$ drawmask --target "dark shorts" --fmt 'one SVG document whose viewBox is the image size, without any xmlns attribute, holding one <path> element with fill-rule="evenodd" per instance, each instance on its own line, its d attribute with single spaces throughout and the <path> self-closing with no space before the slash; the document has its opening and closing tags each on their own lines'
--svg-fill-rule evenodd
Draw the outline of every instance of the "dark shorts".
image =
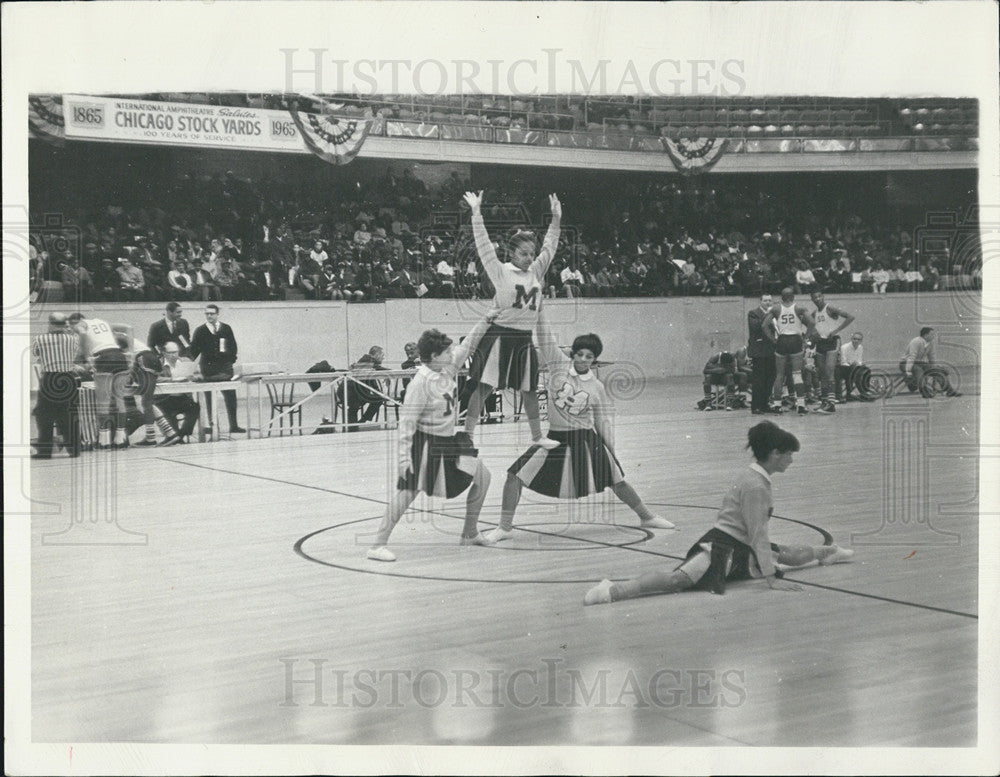
<svg viewBox="0 0 1000 777">
<path fill-rule="evenodd" d="M 776 355 L 792 356 L 803 352 L 803 340 L 801 335 L 780 335 L 777 339 L 775 350 Z"/>
<path fill-rule="evenodd" d="M 99 352 L 95 357 L 94 362 L 94 372 L 115 374 L 129 371 L 128 361 L 124 353 L 117 349 L 110 349 Z"/>
<path fill-rule="evenodd" d="M 840 340 L 839 335 L 826 338 L 821 338 L 816 340 L 816 348 L 817 354 L 824 354 L 835 351 L 839 348 Z"/>
</svg>

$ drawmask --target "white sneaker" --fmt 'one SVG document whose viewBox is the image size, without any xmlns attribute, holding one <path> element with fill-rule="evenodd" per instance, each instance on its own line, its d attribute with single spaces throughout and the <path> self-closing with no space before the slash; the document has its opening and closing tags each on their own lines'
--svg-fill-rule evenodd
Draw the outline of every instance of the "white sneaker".
<svg viewBox="0 0 1000 777">
<path fill-rule="evenodd" d="M 822 565 L 829 565 L 839 563 L 848 563 L 852 561 L 855 554 L 854 550 L 833 546 L 837 549 L 833 553 L 818 561 Z"/>
<path fill-rule="evenodd" d="M 500 527 L 498 527 L 488 532 L 485 536 L 486 540 L 491 544 L 493 544 L 513 538 L 514 533 L 513 530 L 506 530 Z"/>
<path fill-rule="evenodd" d="M 605 579 L 589 590 L 585 595 L 584 602 L 585 606 L 597 604 L 611 603 L 611 594 L 610 589 L 612 585 L 610 579 Z"/>
<path fill-rule="evenodd" d="M 463 536 L 460 540 L 460 545 L 465 546 L 485 546 L 493 544 L 486 535 L 479 533 L 474 537 L 468 538 Z"/>
<path fill-rule="evenodd" d="M 385 546 L 371 547 L 367 552 L 366 557 L 371 560 L 387 562 L 393 562 L 396 560 L 396 556 Z"/>
<path fill-rule="evenodd" d="M 676 529 L 676 525 L 659 515 L 654 515 L 654 517 L 647 521 L 641 521 L 640 525 L 643 528 L 658 529 Z"/>
<path fill-rule="evenodd" d="M 558 441 L 545 437 L 533 440 L 532 444 L 536 445 L 546 450 L 552 450 L 559 447 L 561 443 Z"/>
</svg>

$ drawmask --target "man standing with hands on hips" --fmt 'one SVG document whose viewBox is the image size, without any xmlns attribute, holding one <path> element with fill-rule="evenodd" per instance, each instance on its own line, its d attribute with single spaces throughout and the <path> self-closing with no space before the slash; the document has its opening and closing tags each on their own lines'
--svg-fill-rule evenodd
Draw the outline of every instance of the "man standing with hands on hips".
<svg viewBox="0 0 1000 777">
<path fill-rule="evenodd" d="M 208 304 L 205 309 L 206 324 L 197 327 L 192 336 L 189 354 L 192 359 L 198 359 L 203 382 L 215 382 L 231 380 L 234 374 L 233 366 L 237 358 L 237 342 L 230 326 L 219 321 L 219 307 L 214 304 Z M 237 420 L 237 400 L 235 390 L 227 390 L 222 392 L 226 407 L 231 434 L 244 433 L 245 429 L 239 427 Z M 213 419 L 211 393 L 205 393 L 209 419 Z"/>
</svg>

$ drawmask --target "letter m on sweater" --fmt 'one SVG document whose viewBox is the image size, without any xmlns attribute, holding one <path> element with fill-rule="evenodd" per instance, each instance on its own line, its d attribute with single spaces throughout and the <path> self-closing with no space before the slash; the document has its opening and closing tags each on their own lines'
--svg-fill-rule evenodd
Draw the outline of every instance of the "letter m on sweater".
<svg viewBox="0 0 1000 777">
<path fill-rule="evenodd" d="M 516 297 L 512 307 L 517 308 L 524 308 L 524 303 L 528 303 L 529 309 L 536 310 L 537 306 L 536 302 L 539 288 L 534 286 L 527 294 L 523 285 L 517 284 L 515 287 Z"/>
</svg>

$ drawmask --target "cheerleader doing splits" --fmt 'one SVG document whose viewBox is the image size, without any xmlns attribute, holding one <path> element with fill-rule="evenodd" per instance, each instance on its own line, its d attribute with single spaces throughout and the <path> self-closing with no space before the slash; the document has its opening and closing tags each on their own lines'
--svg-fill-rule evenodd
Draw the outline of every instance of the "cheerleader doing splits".
<svg viewBox="0 0 1000 777">
<path fill-rule="evenodd" d="M 477 530 L 478 520 L 491 478 L 466 432 L 454 432 L 457 412 L 456 375 L 500 311 L 493 308 L 476 326 L 458 347 L 454 349 L 451 339 L 436 329 L 424 331 L 417 344 L 422 363 L 409 385 L 399 414 L 398 491 L 389 503 L 374 544 L 367 552 L 367 559 L 391 562 L 397 558 L 386 546 L 392 531 L 419 491 L 450 500 L 468 489 L 466 517 L 461 540 L 462 545 L 482 545 L 487 543 Z"/>
<path fill-rule="evenodd" d="M 477 251 L 484 268 L 495 288 L 494 305 L 502 311 L 496 321 L 487 331 L 475 353 L 468 380 L 473 389 L 469 401 L 465 424 L 466 431 L 471 435 L 480 416 L 484 400 L 495 388 L 521 390 L 533 443 L 547 449 L 555 448 L 559 443 L 542 435 L 537 395 L 538 373 L 538 358 L 532 340 L 532 333 L 541 305 L 545 277 L 558 245 L 561 217 L 561 204 L 555 194 L 549 195 L 552 218 L 540 252 L 536 253 L 535 235 L 528 231 L 520 231 L 511 238 L 509 244 L 510 261 L 505 263 L 499 261 L 481 216 L 482 192 L 466 192 L 464 199 L 471 209 L 473 230 Z"/>
<path fill-rule="evenodd" d="M 559 349 L 543 310 L 538 315 L 538 347 L 549 371 L 548 387 L 550 434 L 560 445 L 551 451 L 534 444 L 510 467 L 504 488 L 500 526 L 486 535 L 491 544 L 510 538 L 513 533 L 513 518 L 524 486 L 535 492 L 551 497 L 574 499 L 611 488 L 617 497 L 638 514 L 643 528 L 674 529 L 673 523 L 650 512 L 625 477 L 614 451 L 613 426 L 613 407 L 602 384 L 591 371 L 591 366 L 602 351 L 602 343 L 596 334 L 581 335 L 574 340 L 569 358 Z"/>
<path fill-rule="evenodd" d="M 785 471 L 791 465 L 794 452 L 799 451 L 799 442 L 795 436 L 770 422 L 763 422 L 749 429 L 748 440 L 755 460 L 726 495 L 714 526 L 689 549 L 685 560 L 672 571 L 654 571 L 624 582 L 614 583 L 606 579 L 588 591 L 584 600 L 585 605 L 600 604 L 647 595 L 675 593 L 692 588 L 709 589 L 718 594 L 724 593 L 726 581 L 763 577 L 772 590 L 800 591 L 802 586 L 783 580 L 774 563 L 787 567 L 809 566 L 818 563 L 824 565 L 851 561 L 854 551 L 836 546 L 792 546 L 771 544 L 768 533 L 768 521 L 772 512 L 771 475 Z"/>
</svg>

